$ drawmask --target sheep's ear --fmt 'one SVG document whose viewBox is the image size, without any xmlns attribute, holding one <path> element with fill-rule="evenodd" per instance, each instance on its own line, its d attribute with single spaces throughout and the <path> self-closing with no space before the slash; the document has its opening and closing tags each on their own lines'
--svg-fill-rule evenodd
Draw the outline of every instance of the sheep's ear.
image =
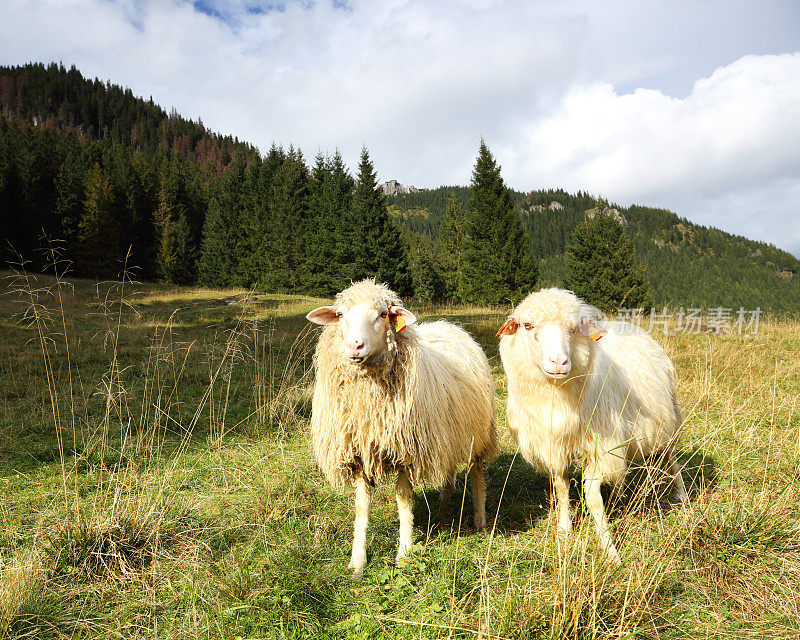
<svg viewBox="0 0 800 640">
<path fill-rule="evenodd" d="M 400 333 L 408 326 L 415 323 L 417 319 L 413 313 L 401 306 L 395 305 L 390 307 L 389 312 L 396 332 Z"/>
<path fill-rule="evenodd" d="M 499 337 L 503 335 L 511 335 L 515 334 L 518 328 L 519 324 L 513 317 L 509 317 L 496 333 L 496 337 Z"/>
<path fill-rule="evenodd" d="M 337 322 L 340 316 L 336 307 L 332 306 L 322 306 L 313 310 L 306 315 L 307 320 L 313 323 L 321 325 L 328 325 Z"/>
<path fill-rule="evenodd" d="M 599 309 L 585 304 L 581 306 L 579 326 L 581 333 L 586 337 L 593 341 L 597 341 L 607 334 L 607 330 L 600 322 L 605 319 L 604 315 Z"/>
</svg>

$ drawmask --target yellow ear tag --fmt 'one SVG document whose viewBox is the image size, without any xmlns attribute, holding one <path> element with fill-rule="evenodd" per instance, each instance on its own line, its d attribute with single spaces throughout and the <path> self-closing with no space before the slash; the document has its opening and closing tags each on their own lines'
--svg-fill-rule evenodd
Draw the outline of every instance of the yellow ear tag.
<svg viewBox="0 0 800 640">
<path fill-rule="evenodd" d="M 397 314 L 394 318 L 394 326 L 396 333 L 400 333 L 405 329 L 407 325 L 405 320 L 401 315 Z"/>
<path fill-rule="evenodd" d="M 504 334 L 508 335 L 512 335 L 516 333 L 518 327 L 518 323 L 509 317 L 497 332 L 495 337 L 499 337 Z"/>
<path fill-rule="evenodd" d="M 588 337 L 593 341 L 597 341 L 601 339 L 603 335 L 604 334 L 599 331 L 595 330 L 590 332 Z"/>
</svg>

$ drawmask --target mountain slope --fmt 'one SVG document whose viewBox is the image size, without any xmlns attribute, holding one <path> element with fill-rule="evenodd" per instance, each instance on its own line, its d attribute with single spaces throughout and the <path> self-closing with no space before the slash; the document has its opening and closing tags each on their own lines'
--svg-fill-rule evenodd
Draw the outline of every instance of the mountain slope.
<svg viewBox="0 0 800 640">
<path fill-rule="evenodd" d="M 154 102 L 135 97 L 131 91 L 109 82 L 84 78 L 74 65 L 68 69 L 60 64 L 33 63 L 15 67 L 0 67 L 0 108 L 6 120 L 17 119 L 38 126 L 71 130 L 91 140 L 109 140 L 129 145 L 136 150 L 146 152 L 172 150 L 203 165 L 208 165 L 219 171 L 226 166 L 236 151 L 252 153 L 255 147 L 230 136 L 221 136 L 205 129 L 201 121 L 195 122 L 185 119 L 174 111 L 168 112 Z"/>
<path fill-rule="evenodd" d="M 287 227 L 280 217 L 293 206 L 300 212 L 309 255 L 325 255 L 354 244 L 344 238 L 352 227 L 349 194 L 355 182 L 345 167 L 321 156 L 310 168 L 298 151 L 273 148 L 263 157 L 252 144 L 208 131 L 199 120 L 195 123 L 109 82 L 84 78 L 77 69 L 57 64 L 30 64 L 18 67 L 0 67 L 0 257 L 3 263 L 19 255 L 37 269 L 46 268 L 42 236 L 64 240 L 65 254 L 78 274 L 110 278 L 118 274 L 127 254 L 140 279 L 168 278 L 179 271 L 187 282 L 195 281 L 209 207 L 219 201 L 223 177 L 236 156 L 246 169 L 244 216 L 231 222 L 238 269 L 246 265 L 265 275 L 276 268 L 257 247 L 269 236 L 277 249 L 284 243 L 278 230 L 296 231 L 297 225 Z M 794 256 L 771 245 L 693 224 L 669 211 L 637 206 L 619 209 L 640 260 L 646 265 L 655 304 L 796 311 L 800 310 L 800 263 Z M 565 265 L 565 249 L 574 228 L 594 206 L 595 200 L 586 193 L 569 194 L 561 190 L 510 192 L 523 220 L 532 254 L 539 258 L 542 284 L 561 284 Z M 411 252 L 416 292 L 442 292 L 442 274 L 434 271 L 443 246 L 437 242 L 451 192 L 466 207 L 470 191 L 465 187 L 443 187 L 386 198 L 391 210 L 405 232 Z M 301 278 L 293 278 L 291 291 L 310 291 Z M 232 282 L 250 286 L 241 274 L 220 274 Z M 317 233 L 314 226 L 326 226 L 325 233 Z M 330 260 L 334 272 L 342 266 Z"/>
<path fill-rule="evenodd" d="M 693 223 L 670 211 L 642 206 L 622 207 L 615 205 L 623 218 L 640 260 L 645 264 L 655 306 L 731 307 L 736 311 L 739 307 L 794 311 L 800 309 L 800 260 L 775 246 Z M 529 237 L 531 251 L 542 260 L 541 275 L 544 284 L 562 285 L 565 265 L 565 252 L 572 230 L 594 206 L 595 200 L 586 193 L 571 194 L 559 189 L 512 193 Z M 438 237 L 447 201 L 452 192 L 466 205 L 469 193 L 465 187 L 442 187 L 389 198 L 391 209 L 409 233 L 425 235 L 433 239 Z"/>
</svg>

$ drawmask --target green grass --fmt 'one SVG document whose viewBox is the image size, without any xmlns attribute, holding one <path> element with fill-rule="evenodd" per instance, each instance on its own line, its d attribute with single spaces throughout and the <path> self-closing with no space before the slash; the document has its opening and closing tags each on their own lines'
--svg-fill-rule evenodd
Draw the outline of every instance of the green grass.
<svg viewBox="0 0 800 640">
<path fill-rule="evenodd" d="M 515 455 L 504 422 L 505 381 L 493 335 L 506 310 L 410 305 L 421 319 L 444 317 L 461 322 L 485 347 L 495 372 L 502 454 L 488 471 L 489 532 L 475 533 L 466 514 L 470 489 L 461 475 L 455 498 L 439 522 L 436 489 L 418 486 L 415 496 L 415 550 L 402 566 L 394 566 L 398 529 L 392 483 L 377 489 L 368 537 L 368 562 L 363 578 L 352 580 L 347 569 L 353 516 L 351 492 L 331 489 L 314 465 L 308 439 L 312 351 L 316 335 L 303 316 L 319 299 L 126 283 L 61 282 L 49 276 L 22 278 L 5 272 L 0 297 L 0 637 L 25 638 L 671 638 L 798 637 L 800 613 L 800 322 L 769 319 L 756 337 L 692 335 L 658 336 L 676 362 L 687 421 L 679 455 L 693 502 L 686 508 L 672 508 L 660 494 L 661 484 L 651 472 L 637 468 L 609 508 L 622 566 L 606 564 L 574 483 L 576 535 L 559 547 L 549 506 L 549 483 Z"/>
</svg>

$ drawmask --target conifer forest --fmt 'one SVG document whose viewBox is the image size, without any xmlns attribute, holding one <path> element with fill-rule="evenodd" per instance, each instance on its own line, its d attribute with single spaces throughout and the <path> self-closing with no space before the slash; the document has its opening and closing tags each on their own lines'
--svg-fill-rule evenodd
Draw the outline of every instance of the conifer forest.
<svg viewBox="0 0 800 640">
<path fill-rule="evenodd" d="M 53 63 L 0 68 L 0 237 L 3 265 L 25 263 L 29 269 L 42 270 L 48 266 L 47 251 L 55 246 L 75 276 L 102 279 L 115 278 L 125 269 L 139 280 L 330 296 L 354 280 L 370 276 L 386 282 L 403 295 L 420 299 L 510 305 L 533 286 L 573 286 L 577 271 L 593 282 L 583 294 L 610 288 L 598 280 L 604 272 L 636 280 L 634 296 L 598 294 L 601 306 L 664 306 L 743 307 L 792 312 L 800 307 L 800 261 L 777 247 L 695 224 L 670 211 L 642 206 L 622 207 L 585 192 L 569 193 L 557 188 L 520 192 L 505 186 L 499 162 L 481 139 L 472 176 L 464 176 L 465 186 L 448 186 L 385 197 L 378 172 L 365 147 L 357 167 L 347 167 L 337 149 L 307 159 L 297 148 L 276 146 L 262 150 L 238 138 L 220 135 L 109 82 L 84 78 L 79 70 Z M 598 203 L 609 219 L 611 236 L 572 237 L 598 213 Z M 575 249 L 582 243 L 585 256 L 625 256 L 624 263 L 576 265 Z"/>
</svg>

